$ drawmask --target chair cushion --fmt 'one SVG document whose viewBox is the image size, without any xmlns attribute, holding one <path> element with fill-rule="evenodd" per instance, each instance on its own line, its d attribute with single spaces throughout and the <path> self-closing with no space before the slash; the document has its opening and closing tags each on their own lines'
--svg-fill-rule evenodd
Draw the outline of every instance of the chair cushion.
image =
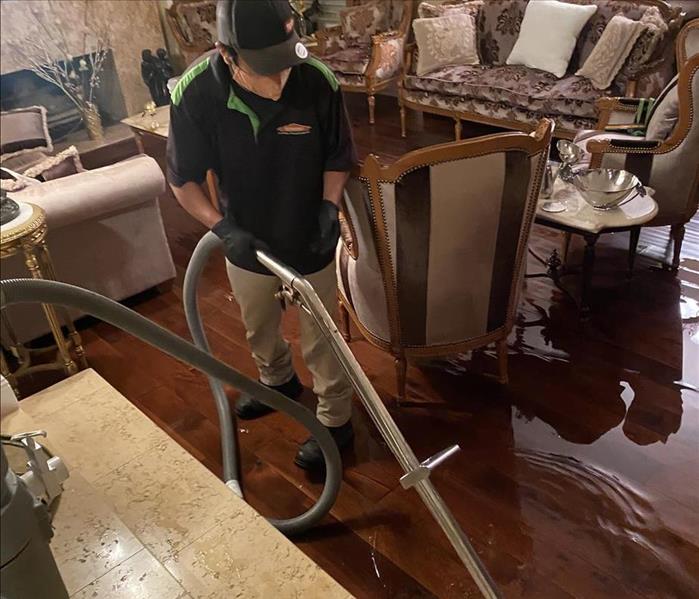
<svg viewBox="0 0 699 599">
<path fill-rule="evenodd" d="M 535 112 L 592 118 L 596 115 L 595 102 L 600 96 L 609 94 L 595 89 L 589 80 L 573 75 L 560 79 L 552 74 L 522 66 L 459 66 L 440 69 L 421 77 L 407 75 L 405 85 L 407 89 L 435 92 L 442 95 L 459 96 L 491 102 L 501 103 Z"/>
<path fill-rule="evenodd" d="M 340 18 L 343 36 L 347 41 L 354 45 L 367 44 L 371 41 L 371 36 L 386 30 L 388 26 L 388 16 L 386 8 L 383 3 L 372 2 L 370 3 L 347 9 L 340 12 Z"/>
<path fill-rule="evenodd" d="M 369 61 L 370 48 L 366 44 L 359 46 L 352 46 L 329 55 L 323 56 L 323 60 L 334 72 L 363 75 L 366 71 Z"/>
<path fill-rule="evenodd" d="M 661 93 L 658 97 L 649 117 L 646 132 L 646 138 L 652 140 L 663 141 L 669 137 L 678 121 L 679 116 L 678 75 L 676 75 Z"/>
</svg>

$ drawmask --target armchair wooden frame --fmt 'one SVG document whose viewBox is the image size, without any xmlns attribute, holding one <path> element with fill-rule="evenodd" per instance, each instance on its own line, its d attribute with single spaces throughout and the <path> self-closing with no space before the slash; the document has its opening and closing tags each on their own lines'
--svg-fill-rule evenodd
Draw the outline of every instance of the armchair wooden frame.
<svg viewBox="0 0 699 599">
<path fill-rule="evenodd" d="M 341 83 L 341 89 L 346 92 L 363 93 L 367 94 L 367 99 L 369 115 L 369 121 L 371 125 L 375 124 L 375 94 L 387 88 L 402 78 L 402 70 L 398 70 L 395 75 L 381 80 L 377 74 L 382 53 L 382 47 L 389 41 L 396 39 L 407 39 L 412 20 L 414 0 L 403 0 L 403 13 L 397 30 L 380 33 L 372 36 L 369 62 L 364 77 L 364 82 L 360 84 Z M 317 53 L 321 60 L 328 51 L 331 38 L 342 36 L 342 27 L 340 25 L 317 31 L 316 38 L 318 42 Z"/>
<path fill-rule="evenodd" d="M 358 177 L 368 190 L 370 217 L 372 233 L 381 272 L 389 324 L 390 339 L 381 339 L 369 331 L 362 323 L 349 300 L 339 293 L 340 329 L 346 340 L 350 340 L 350 318 L 370 343 L 392 355 L 395 360 L 399 400 L 404 400 L 408 360 L 414 357 L 434 357 L 454 354 L 482 347 L 492 343 L 496 344 L 498 360 L 498 381 L 504 384 L 508 383 L 507 354 L 507 338 L 514 324 L 520 288 L 524 271 L 528 240 L 536 209 L 539 189 L 553 129 L 553 121 L 544 118 L 531 134 L 517 132 L 488 135 L 470 140 L 437 145 L 410 152 L 391 165 L 383 166 L 375 155 L 368 156 Z M 543 154 L 544 159 L 539 162 L 527 201 L 516 253 L 515 269 L 510 288 L 505 321 L 502 326 L 481 336 L 451 344 L 411 346 L 402 341 L 400 313 L 397 282 L 389 248 L 390 246 L 381 183 L 396 183 L 406 174 L 414 170 L 440 163 L 481 156 L 505 151 L 524 151 L 530 157 Z M 343 228 L 343 243 L 346 250 L 353 257 L 358 257 L 363 248 L 358 246 L 351 221 L 345 217 L 347 226 Z"/>
<path fill-rule="evenodd" d="M 585 147 L 591 154 L 590 168 L 596 168 L 601 165 L 605 155 L 612 154 L 628 154 L 643 155 L 651 157 L 671 153 L 684 141 L 693 126 L 698 126 L 694 122 L 697 117 L 694 113 L 693 106 L 694 101 L 692 89 L 692 83 L 699 70 L 699 53 L 690 58 L 680 54 L 678 45 L 678 59 L 682 57 L 678 83 L 679 115 L 677 124 L 669 137 L 665 141 L 651 142 L 641 139 L 636 145 L 632 142 L 622 142 L 612 139 L 590 140 Z M 684 211 L 671 222 L 651 222 L 650 226 L 670 225 L 673 245 L 672 271 L 678 270 L 686 224 L 696 212 L 699 205 L 699 160 L 693 165 L 686 165 L 687 168 L 694 168 L 695 174 L 693 183 L 690 187 Z M 614 113 L 635 113 L 635 106 L 624 98 L 605 98 L 598 103 L 600 118 L 597 129 L 604 129 Z M 699 27 L 699 19 L 695 19 L 682 30 Z M 630 114 L 632 120 L 634 115 Z"/>
<path fill-rule="evenodd" d="M 454 136 L 457 141 L 461 139 L 462 129 L 461 121 L 464 120 L 499 127 L 526 132 L 531 132 L 537 125 L 512 119 L 492 117 L 469 111 L 444 109 L 415 102 L 408 100 L 404 85 L 405 77 L 410 71 L 416 45 L 413 43 L 405 46 L 402 74 L 399 84 L 399 99 L 401 135 L 404 139 L 407 135 L 406 118 L 408 108 L 420 112 L 450 117 L 454 120 Z M 666 19 L 672 17 L 679 23 L 683 15 L 678 9 L 674 8 L 665 0 L 635 0 L 639 3 L 657 7 Z M 579 131 L 556 126 L 555 137 L 572 140 Z M 634 97 L 638 79 L 655 67 L 650 67 L 639 72 L 636 79 L 629 81 L 627 89 L 629 96 Z"/>
</svg>

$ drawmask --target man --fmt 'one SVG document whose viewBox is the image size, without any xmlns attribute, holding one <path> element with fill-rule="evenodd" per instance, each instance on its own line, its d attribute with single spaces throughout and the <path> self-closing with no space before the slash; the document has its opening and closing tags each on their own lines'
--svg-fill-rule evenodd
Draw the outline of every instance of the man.
<svg viewBox="0 0 699 599">
<path fill-rule="evenodd" d="M 176 198 L 183 208 L 223 239 L 228 277 L 241 313 L 261 382 L 296 401 L 304 390 L 292 366 L 289 346 L 280 334 L 281 308 L 274 295 L 281 283 L 256 261 L 253 244 L 261 241 L 279 259 L 306 275 L 331 315 L 336 308 L 335 250 L 339 236 L 338 205 L 355 157 L 340 88 L 330 69 L 309 55 L 294 30 L 292 13 L 286 0 L 219 0 L 217 9 L 218 47 L 185 72 L 171 94 L 170 129 L 168 143 L 168 178 Z M 330 348 L 310 316 L 300 313 L 303 358 L 312 374 L 318 399 L 317 418 L 327 427 L 340 449 L 350 444 L 354 433 L 350 421 L 353 390 Z M 300 448 L 294 462 L 310 470 L 324 465 L 318 443 L 311 437 Z M 213 169 L 218 177 L 224 214 L 219 213 L 200 188 L 208 169 Z M 235 403 L 238 417 L 249 420 L 271 412 L 270 408 L 245 395 Z"/>
</svg>

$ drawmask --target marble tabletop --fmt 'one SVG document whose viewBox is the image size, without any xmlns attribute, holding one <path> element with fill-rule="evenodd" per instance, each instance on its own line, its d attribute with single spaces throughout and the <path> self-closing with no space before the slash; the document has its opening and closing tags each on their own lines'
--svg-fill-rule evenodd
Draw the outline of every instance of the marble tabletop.
<svg viewBox="0 0 699 599">
<path fill-rule="evenodd" d="M 622 229 L 642 225 L 649 221 L 657 214 L 658 208 L 656 201 L 652 197 L 653 189 L 646 187 L 646 196 L 639 196 L 614 209 L 605 211 L 592 208 L 582 197 L 573 186 L 557 179 L 555 183 L 552 197 L 546 199 L 540 198 L 537 206 L 536 217 L 537 221 L 544 225 L 548 223 L 579 230 L 584 233 L 598 234 L 608 229 Z M 565 204 L 567 210 L 560 212 L 547 212 L 542 209 L 542 205 L 548 201 L 559 201 Z"/>
<path fill-rule="evenodd" d="M 40 429 L 49 432 L 42 444 L 65 461 L 70 472 L 53 521 L 55 534 L 50 544 L 71 599 L 175 599 L 286 598 L 331 599 L 352 597 L 340 585 L 198 461 L 174 441 L 93 370 L 87 369 L 19 403 L 19 409 L 1 418 L 2 432 L 8 434 Z M 12 456 L 8 448 L 8 459 L 14 468 L 23 455 Z"/>
<path fill-rule="evenodd" d="M 169 110 L 169 105 L 156 108 L 153 114 L 146 114 L 142 113 L 124 118 L 121 122 L 138 131 L 148 133 L 160 137 L 167 138 L 169 129 L 169 121 L 170 117 Z"/>
</svg>

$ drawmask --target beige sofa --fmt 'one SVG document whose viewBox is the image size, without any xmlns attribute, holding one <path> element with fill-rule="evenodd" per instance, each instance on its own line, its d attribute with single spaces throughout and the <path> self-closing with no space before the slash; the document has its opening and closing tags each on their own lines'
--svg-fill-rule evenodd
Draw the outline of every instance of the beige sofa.
<svg viewBox="0 0 699 599">
<path fill-rule="evenodd" d="M 175 270 L 165 233 L 157 198 L 165 189 L 164 176 L 156 161 L 144 154 L 115 164 L 42 183 L 11 194 L 14 199 L 38 205 L 46 211 L 48 228 L 47 241 L 58 279 L 98 292 L 116 300 L 124 299 L 174 278 Z M 9 320 L 22 342 L 50 332 L 46 321 L 38 306 L 18 306 L 8 309 Z M 16 255 L 2 260 L 2 279 L 28 276 L 21 257 Z"/>
<path fill-rule="evenodd" d="M 651 97 L 657 95 L 673 76 L 674 52 L 673 41 L 682 23 L 682 11 L 660 0 L 563 0 L 578 4 L 596 4 L 599 8 L 581 32 L 566 75 L 561 79 L 547 72 L 522 66 L 505 64 L 517 38 L 528 0 L 485 0 L 478 14 L 478 40 L 481 65 L 445 67 L 419 77 L 415 71 L 417 48 L 407 48 L 399 98 L 401 109 L 402 135 L 406 134 L 405 123 L 406 109 L 451 116 L 454 120 L 456 140 L 460 138 L 461 120 L 475 121 L 507 128 L 528 131 L 533 129 L 541 118 L 552 118 L 556 124 L 555 136 L 573 139 L 578 130 L 594 128 L 597 121 L 596 102 L 602 96 Z M 657 7 L 668 29 L 652 56 L 641 68 L 631 73 L 623 68 L 608 90 L 596 90 L 587 79 L 574 74 L 589 55 L 607 23 L 614 15 L 619 14 L 638 21 L 649 7 Z"/>
</svg>

